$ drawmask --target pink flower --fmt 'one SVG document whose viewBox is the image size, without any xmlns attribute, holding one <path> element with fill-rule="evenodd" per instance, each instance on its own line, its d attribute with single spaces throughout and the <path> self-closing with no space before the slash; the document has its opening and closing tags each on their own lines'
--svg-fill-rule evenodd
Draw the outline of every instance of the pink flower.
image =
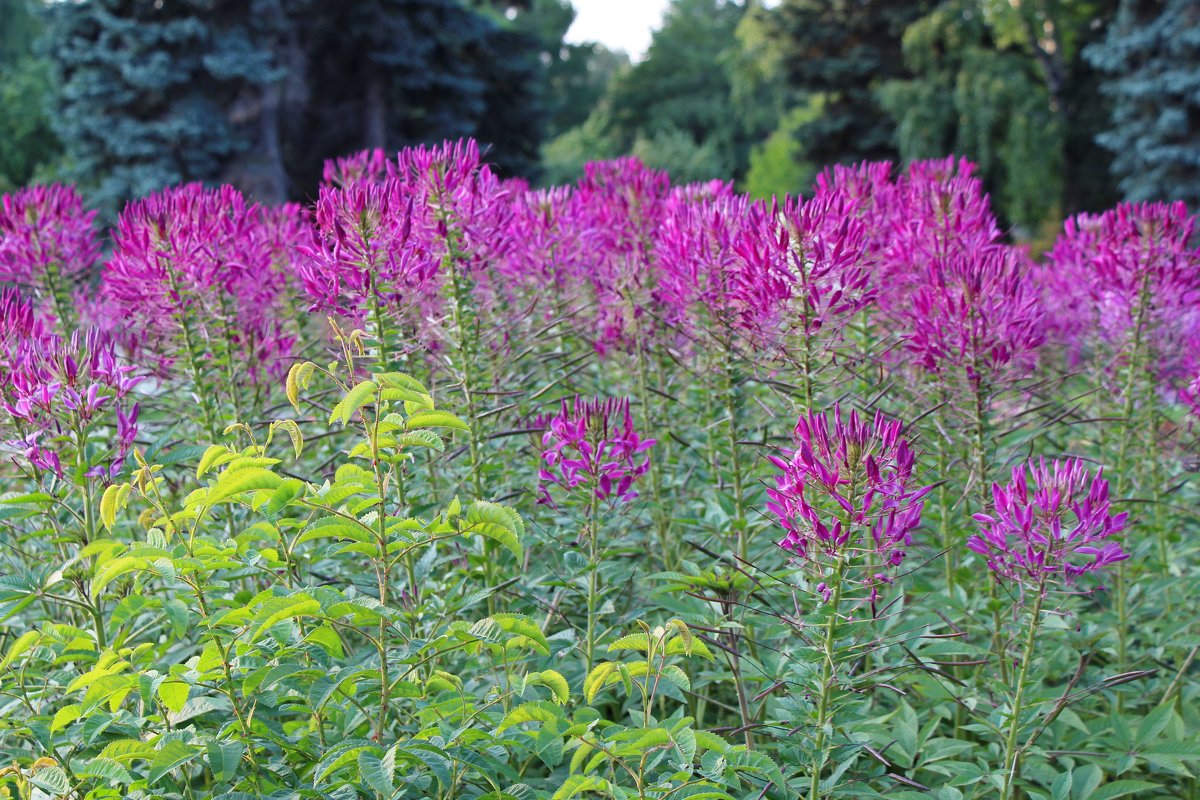
<svg viewBox="0 0 1200 800">
<path fill-rule="evenodd" d="M 1159 379 L 1173 386 L 1191 380 L 1200 369 L 1195 345 L 1200 342 L 1200 249 L 1193 245 L 1195 222 L 1182 203 L 1123 204 L 1100 215 L 1082 214 L 1067 221 L 1041 272 L 1052 338 L 1077 358 L 1095 346 L 1122 353 L 1136 329 L 1140 332 L 1148 362 L 1153 364 Z"/>
<path fill-rule="evenodd" d="M 994 508 L 990 514 L 977 514 L 974 518 L 980 525 L 980 532 L 968 541 L 968 548 L 985 557 L 990 571 L 1015 582 L 1033 584 L 1058 577 L 1069 581 L 1086 572 L 1099 570 L 1129 557 L 1119 543 L 1109 540 L 1126 528 L 1128 513 L 1112 514 L 1108 483 L 1101 470 L 1092 475 L 1078 459 L 1056 460 L 1047 465 L 1044 459 L 1014 467 L 1010 484 L 993 484 Z"/>
<path fill-rule="evenodd" d="M 914 290 L 908 328 L 903 334 L 905 347 L 919 367 L 941 377 L 951 369 L 963 371 L 972 387 L 995 383 L 1006 377 L 1019 377 L 1032 366 L 1037 349 L 1041 344 L 1043 315 L 1039 295 L 1030 277 L 1024 252 L 1001 245 L 985 245 L 974 251 L 939 256 L 928 263 L 926 280 Z"/>
<path fill-rule="evenodd" d="M 124 332 L 138 331 L 135 347 L 153 352 L 162 366 L 172 361 L 190 338 L 192 348 L 212 349 L 214 341 L 242 363 L 240 372 L 257 381 L 263 373 L 276 374 L 289 356 L 291 337 L 278 322 L 290 274 L 277 268 L 281 235 L 287 235 L 295 221 L 265 213 L 229 185 L 211 190 L 196 183 L 167 190 L 127 206 L 117 222 L 112 256 L 104 266 L 101 292 L 110 315 L 117 317 Z"/>
<path fill-rule="evenodd" d="M 26 188 L 0 198 L 0 281 L 17 284 L 39 300 L 39 305 L 55 308 L 55 313 L 66 313 L 75 286 L 96 264 L 100 251 L 94 228 L 95 211 L 84 210 L 82 198 L 73 187 L 54 184 Z"/>
<path fill-rule="evenodd" d="M 76 463 L 82 459 L 90 475 L 113 476 L 119 471 L 137 435 L 138 405 L 130 400 L 130 393 L 143 378 L 135 367 L 119 362 L 112 340 L 95 330 L 73 332 L 67 339 L 33 326 L 19 330 L 11 327 L 0 341 L 0 405 L 7 416 L 0 424 L 7 446 L 22 454 L 33 466 L 62 475 L 62 463 Z M 22 308 L 8 297 L 8 306 L 16 312 L 15 318 L 28 319 L 28 303 Z M 83 451 L 75 436 L 86 433 L 88 445 Z"/>
<path fill-rule="evenodd" d="M 881 565 L 895 567 L 903 560 L 912 532 L 920 523 L 924 497 L 931 489 L 914 485 L 913 473 L 915 458 L 902 434 L 902 423 L 877 413 L 871 421 L 861 419 L 855 411 L 845 420 L 837 404 L 831 415 L 809 413 L 799 419 L 794 432 L 795 448 L 789 456 L 772 456 L 768 459 L 779 469 L 774 488 L 768 488 L 767 511 L 776 517 L 786 534 L 778 545 L 804 560 L 817 562 L 852 558 L 856 555 L 875 552 Z"/>
<path fill-rule="evenodd" d="M 632 485 L 650 468 L 650 456 L 644 454 L 657 443 L 652 439 L 642 439 L 634 429 L 628 399 L 587 400 L 577 397 L 570 404 L 564 399 L 558 415 L 540 421 L 546 428 L 543 438 L 542 466 L 539 472 L 540 503 L 551 504 L 549 486 L 556 485 L 569 494 L 580 488 L 601 501 L 628 502 L 637 497 Z"/>
</svg>

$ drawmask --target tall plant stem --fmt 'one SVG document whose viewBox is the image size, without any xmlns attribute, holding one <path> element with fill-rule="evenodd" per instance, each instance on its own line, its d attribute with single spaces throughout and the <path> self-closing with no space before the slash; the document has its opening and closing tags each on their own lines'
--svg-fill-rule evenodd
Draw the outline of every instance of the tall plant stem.
<svg viewBox="0 0 1200 800">
<path fill-rule="evenodd" d="M 586 674 L 590 674 L 594 664 L 594 651 L 596 639 L 596 623 L 599 594 L 599 581 L 600 551 L 598 531 L 596 530 L 598 501 L 594 488 L 591 493 L 586 519 L 587 533 L 589 545 L 588 582 L 586 604 L 587 615 L 585 639 Z"/>
<path fill-rule="evenodd" d="M 670 529 L 669 519 L 661 499 L 659 459 L 653 457 L 650 461 L 649 478 L 653 507 L 652 514 L 664 569 L 672 569 L 676 563 L 675 552 L 669 537 Z M 643 430 L 649 432 L 654 430 L 654 424 L 650 394 L 646 377 L 646 367 L 644 349 L 639 345 L 636 349 L 636 367 L 639 395 L 639 402 L 641 406 Z"/>
<path fill-rule="evenodd" d="M 728 419 L 726 428 L 730 453 L 730 462 L 734 495 L 735 515 L 734 522 L 736 533 L 736 552 L 741 561 L 747 561 L 749 556 L 748 534 L 745 514 L 744 481 L 738 446 L 738 413 L 739 401 L 738 386 L 731 362 L 727 360 L 723 373 L 725 378 L 725 389 L 724 393 L 725 409 Z"/>
<path fill-rule="evenodd" d="M 1136 390 L 1142 366 L 1144 331 L 1150 304 L 1150 276 L 1147 271 L 1139 291 L 1139 299 L 1132 332 L 1125 381 L 1121 420 L 1122 425 L 1114 485 L 1115 493 L 1121 500 L 1129 485 L 1126 474 L 1132 447 L 1136 434 L 1134 419 L 1136 408 Z M 1117 666 L 1119 673 L 1127 670 L 1128 593 L 1126 561 L 1120 561 L 1116 566 L 1114 598 L 1117 612 Z M 1117 710 L 1123 710 L 1123 695 L 1117 695 Z"/>
<path fill-rule="evenodd" d="M 1017 745 L 1023 707 L 1025 688 L 1032 659 L 1045 591 L 1044 581 L 1039 583 L 1026 634 L 1021 663 L 1017 673 L 1009 728 L 1005 744 L 1005 772 L 1001 800 L 1011 800 L 1015 797 L 1016 783 L 1019 778 L 1019 762 L 1021 751 Z"/>
<path fill-rule="evenodd" d="M 842 593 L 844 562 L 840 555 L 836 564 L 833 580 L 833 592 L 829 606 L 829 616 L 822 641 L 822 660 L 821 691 L 817 711 L 817 731 L 810 787 L 809 800 L 821 800 L 820 788 L 821 776 L 828 758 L 828 750 L 826 729 L 831 725 L 832 711 L 833 686 L 835 666 L 836 637 Z"/>
</svg>

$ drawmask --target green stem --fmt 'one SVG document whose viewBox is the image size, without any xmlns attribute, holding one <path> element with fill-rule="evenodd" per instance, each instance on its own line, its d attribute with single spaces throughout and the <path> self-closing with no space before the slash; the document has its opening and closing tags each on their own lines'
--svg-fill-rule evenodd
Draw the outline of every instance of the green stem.
<svg viewBox="0 0 1200 800">
<path fill-rule="evenodd" d="M 820 786 L 821 776 L 828 759 L 827 737 L 826 730 L 831 724 L 832 713 L 831 709 L 835 667 L 835 647 L 839 610 L 842 596 L 844 561 L 839 555 L 833 578 L 833 592 L 829 607 L 829 617 L 825 627 L 825 634 L 822 641 L 822 652 L 823 658 L 821 682 L 821 693 L 818 706 L 817 733 L 809 796 L 810 800 L 820 800 Z"/>
<path fill-rule="evenodd" d="M 1017 674 L 1009 728 L 1005 744 L 1004 780 L 1001 800 L 1011 800 L 1015 797 L 1016 783 L 1019 778 L 1019 762 L 1021 751 L 1016 744 L 1021 725 L 1025 688 L 1032 659 L 1045 592 L 1044 581 L 1039 584 L 1026 635 L 1021 663 Z"/>
<path fill-rule="evenodd" d="M 736 544 L 736 552 L 741 560 L 747 561 L 749 556 L 748 547 L 747 525 L 744 510 L 744 492 L 743 477 L 738 448 L 738 386 L 731 367 L 728 363 L 724 371 L 726 382 L 724 395 L 726 412 L 728 419 L 727 430 L 734 495 Z"/>
<path fill-rule="evenodd" d="M 600 547 L 596 523 L 598 500 L 593 489 L 588 509 L 586 523 L 589 542 L 588 589 L 586 604 L 587 612 L 585 642 L 586 674 L 590 674 L 594 666 L 594 652 L 596 637 L 596 623 L 599 587 Z"/>
<path fill-rule="evenodd" d="M 648 474 L 652 501 L 652 512 L 662 560 L 665 569 L 672 570 L 676 562 L 673 544 L 670 538 L 670 524 L 661 497 L 659 458 L 651 458 Z M 639 400 L 641 407 L 643 432 L 654 431 L 654 425 L 650 395 L 646 378 L 646 367 L 643 349 L 639 344 L 636 348 L 636 370 L 638 378 Z"/>
</svg>

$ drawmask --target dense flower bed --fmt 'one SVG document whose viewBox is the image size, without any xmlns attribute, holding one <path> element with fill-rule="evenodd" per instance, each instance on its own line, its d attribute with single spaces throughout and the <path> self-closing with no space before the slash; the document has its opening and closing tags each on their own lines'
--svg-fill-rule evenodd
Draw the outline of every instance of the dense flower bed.
<svg viewBox="0 0 1200 800">
<path fill-rule="evenodd" d="M 754 202 L 723 183 L 679 186 L 633 159 L 591 164 L 576 185 L 539 190 L 495 175 L 470 141 L 330 161 L 314 205 L 263 208 L 229 187 L 180 186 L 130 204 L 105 233 L 72 187 L 33 187 L 4 197 L 0 210 L 0 481 L 0 795 L 21 798 L 709 798 L 1176 798 L 1195 793 L 1199 757 L 1196 646 L 1194 419 L 1200 382 L 1200 253 L 1184 206 L 1142 203 L 1069 220 L 1053 249 L 1041 256 L 1006 241 L 970 163 L 954 160 L 831 168 L 805 197 Z"/>
</svg>

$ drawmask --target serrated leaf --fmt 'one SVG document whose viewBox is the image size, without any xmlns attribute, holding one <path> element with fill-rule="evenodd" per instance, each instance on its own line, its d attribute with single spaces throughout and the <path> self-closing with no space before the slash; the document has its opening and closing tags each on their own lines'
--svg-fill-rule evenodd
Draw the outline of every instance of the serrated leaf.
<svg viewBox="0 0 1200 800">
<path fill-rule="evenodd" d="M 565 677 L 555 670 L 546 670 L 541 672 L 529 674 L 526 679 L 527 684 L 532 683 L 537 683 L 547 687 L 551 692 L 556 702 L 560 704 L 566 704 L 569 700 L 569 685 Z"/>
<path fill-rule="evenodd" d="M 199 756 L 200 750 L 176 739 L 174 739 L 164 744 L 151 759 L 147 779 L 148 783 L 153 785 L 170 771 L 183 765 Z"/>
<path fill-rule="evenodd" d="M 64 771 L 59 766 L 46 766 L 33 773 L 30 780 L 36 786 L 44 792 L 53 797 L 57 797 L 68 794 L 71 790 L 69 779 Z"/>
<path fill-rule="evenodd" d="M 445 451 L 445 441 L 435 432 L 431 430 L 414 430 L 403 433 L 397 439 L 397 444 L 402 447 L 425 447 L 433 449 L 440 453 Z"/>
<path fill-rule="evenodd" d="M 216 444 L 210 446 L 206 449 L 201 457 L 197 466 L 196 473 L 197 478 L 203 477 L 217 462 L 223 456 L 230 455 L 232 451 L 224 445 Z"/>
<path fill-rule="evenodd" d="M 368 380 L 360 383 L 351 389 L 347 394 L 333 409 L 328 420 L 330 424 L 340 420 L 343 424 L 348 423 L 352 415 L 370 401 L 378 389 L 378 385 L 374 381 Z"/>
<path fill-rule="evenodd" d="M 522 704 L 508 713 L 498 727 L 498 732 L 502 733 L 513 726 L 531 722 L 537 722 L 546 723 L 561 719 L 563 712 L 554 704 L 543 701 L 534 701 Z"/>
<path fill-rule="evenodd" d="M 394 780 L 394 761 L 391 772 L 386 768 L 381 758 L 372 751 L 364 751 L 359 755 L 358 762 L 360 774 L 370 788 L 386 798 L 390 798 L 395 791 Z"/>
<path fill-rule="evenodd" d="M 302 616 L 313 616 L 321 612 L 321 603 L 307 594 L 298 594 L 289 596 L 271 598 L 262 604 L 255 612 L 250 625 L 256 629 L 246 642 L 252 643 L 262 636 L 267 630 L 286 619 L 290 619 Z"/>
<path fill-rule="evenodd" d="M 505 632 L 519 637 L 520 642 L 528 642 L 545 655 L 550 655 L 549 643 L 538 624 L 531 618 L 526 615 L 511 613 L 497 613 L 488 618 L 494 622 Z"/>
<path fill-rule="evenodd" d="M 132 777 L 127 769 L 116 761 L 101 757 L 95 757 L 86 762 L 81 769 L 74 770 L 77 778 L 98 778 L 109 783 L 118 783 L 127 784 L 132 782 Z"/>
<path fill-rule="evenodd" d="M 470 426 L 455 415 L 443 410 L 421 409 L 410 414 L 405 423 L 406 429 L 410 431 L 425 428 L 447 428 L 470 432 Z"/>
<path fill-rule="evenodd" d="M 1109 800 L 1155 789 L 1161 788 L 1159 784 L 1140 780 L 1117 780 L 1105 784 L 1099 787 L 1089 795 L 1089 800 Z"/>
<path fill-rule="evenodd" d="M 183 709 L 190 695 L 190 686 L 182 681 L 168 680 L 160 684 L 157 691 L 159 697 L 165 707 L 172 713 L 178 713 Z"/>
<path fill-rule="evenodd" d="M 206 761 L 216 781 L 221 782 L 231 781 L 236 775 L 239 769 L 241 761 L 246 750 L 245 744 L 237 741 L 210 741 L 206 747 Z"/>
<path fill-rule="evenodd" d="M 216 483 L 209 491 L 205 499 L 207 505 L 211 506 L 231 497 L 250 491 L 266 489 L 275 489 L 281 484 L 282 478 L 272 471 L 259 467 L 251 467 L 223 473 Z"/>
</svg>

